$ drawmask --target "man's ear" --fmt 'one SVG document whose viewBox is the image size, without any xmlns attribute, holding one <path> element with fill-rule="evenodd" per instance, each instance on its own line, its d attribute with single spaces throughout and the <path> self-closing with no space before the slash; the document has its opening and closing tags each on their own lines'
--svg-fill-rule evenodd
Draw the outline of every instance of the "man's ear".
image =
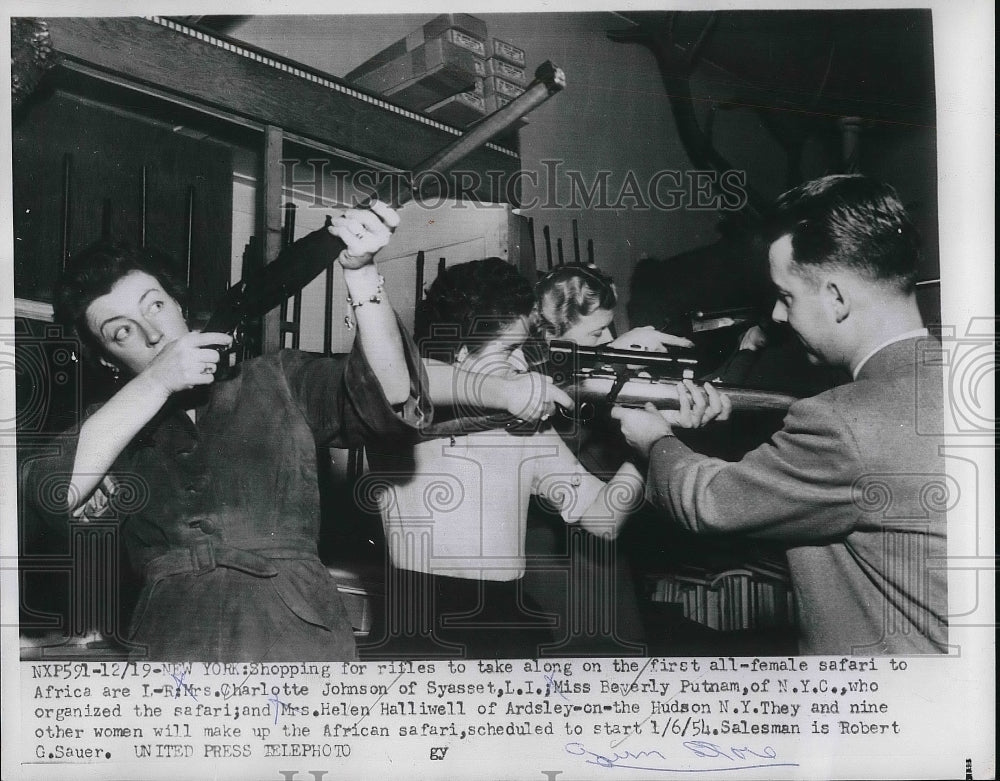
<svg viewBox="0 0 1000 781">
<path fill-rule="evenodd" d="M 823 284 L 823 293 L 826 304 L 836 323 L 840 323 L 847 319 L 851 311 L 851 298 L 848 286 L 835 277 L 830 277 Z"/>
</svg>

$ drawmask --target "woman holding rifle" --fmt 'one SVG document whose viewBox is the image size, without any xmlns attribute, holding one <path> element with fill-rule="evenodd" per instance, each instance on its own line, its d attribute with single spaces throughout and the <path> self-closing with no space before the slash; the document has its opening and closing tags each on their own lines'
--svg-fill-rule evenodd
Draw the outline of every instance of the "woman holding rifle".
<svg viewBox="0 0 1000 781">
<path fill-rule="evenodd" d="M 526 545 L 529 567 L 525 580 L 526 588 L 548 608 L 556 610 L 568 620 L 574 613 L 572 601 L 609 614 L 588 617 L 593 624 L 614 627 L 614 637 L 587 639 L 584 632 L 571 633 L 567 652 L 585 651 L 590 643 L 626 653 L 631 645 L 644 639 L 639 604 L 629 562 L 616 548 L 600 549 L 613 543 L 587 539 L 574 544 L 570 536 L 580 533 L 573 527 L 566 528 L 541 509 L 530 514 Z M 557 338 L 587 347 L 602 346 L 619 349 L 664 352 L 669 348 L 692 348 L 691 340 L 660 332 L 649 326 L 633 329 L 615 339 L 610 332 L 618 295 L 612 278 L 596 267 L 576 264 L 561 266 L 549 272 L 535 286 L 535 303 L 530 319 L 533 336 L 542 344 Z M 584 466 L 596 475 L 611 475 L 632 456 L 615 420 L 596 419 L 587 425 L 561 425 L 557 419 L 556 427 Z M 580 587 L 591 594 L 568 594 L 561 573 L 555 578 L 544 566 L 532 566 L 532 559 L 543 559 L 575 549 L 583 552 L 576 565 Z"/>
<path fill-rule="evenodd" d="M 144 580 L 127 636 L 134 657 L 162 660 L 335 660 L 356 658 L 352 628 L 334 583 L 315 552 L 320 518 L 315 454 L 317 446 L 351 446 L 372 435 L 409 438 L 428 415 L 420 366 L 411 341 L 401 332 L 372 257 L 387 243 L 400 219 L 389 207 L 377 202 L 370 210 L 348 210 L 334 219 L 329 230 L 347 245 L 338 259 L 344 271 L 358 333 L 351 355 L 326 358 L 286 349 L 240 363 L 236 371 L 219 373 L 220 350 L 232 342 L 227 334 L 190 331 L 182 311 L 183 290 L 174 282 L 168 258 L 150 250 L 99 242 L 70 261 L 57 294 L 56 317 L 80 337 L 84 353 L 121 379 L 120 388 L 109 400 L 86 414 L 77 434 L 62 435 L 57 456 L 32 461 L 27 470 L 24 498 L 40 512 L 63 521 L 122 513 L 121 531 L 133 565 Z"/>
</svg>

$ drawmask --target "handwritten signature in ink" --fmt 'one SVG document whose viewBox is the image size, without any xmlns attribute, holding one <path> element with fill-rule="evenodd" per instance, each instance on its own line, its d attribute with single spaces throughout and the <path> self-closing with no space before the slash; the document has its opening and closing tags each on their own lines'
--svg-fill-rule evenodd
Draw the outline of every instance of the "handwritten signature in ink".
<svg viewBox="0 0 1000 781">
<path fill-rule="evenodd" d="M 274 703 L 275 706 L 274 721 L 275 726 L 278 722 L 279 714 L 284 706 L 286 709 L 290 704 L 281 701 L 277 696 L 273 695 L 267 699 L 269 703 Z"/>
<path fill-rule="evenodd" d="M 565 751 L 572 755 L 584 757 L 586 763 L 606 768 L 621 768 L 650 771 L 671 772 L 711 772 L 785 766 L 794 767 L 799 763 L 774 762 L 778 755 L 773 747 L 766 746 L 758 751 L 747 747 L 732 747 L 724 748 L 720 745 L 704 741 L 686 741 L 682 745 L 699 758 L 715 758 L 727 760 L 731 763 L 750 763 L 748 764 L 726 764 L 710 767 L 672 767 L 668 765 L 669 760 L 659 750 L 625 751 L 616 751 L 609 754 L 603 754 L 587 749 L 582 743 L 572 742 L 565 745 Z"/>
<path fill-rule="evenodd" d="M 191 696 L 196 702 L 198 701 L 193 687 L 185 682 L 186 673 L 177 674 L 169 673 L 174 682 L 176 689 L 174 696 L 176 698 L 180 698 L 184 692 Z"/>
</svg>

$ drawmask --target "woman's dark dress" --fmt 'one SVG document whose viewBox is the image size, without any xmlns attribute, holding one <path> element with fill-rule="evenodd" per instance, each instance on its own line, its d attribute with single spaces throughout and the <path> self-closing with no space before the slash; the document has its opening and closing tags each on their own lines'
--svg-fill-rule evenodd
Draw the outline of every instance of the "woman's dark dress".
<svg viewBox="0 0 1000 781">
<path fill-rule="evenodd" d="M 145 578 L 129 631 L 133 657 L 163 660 L 346 660 L 356 658 L 353 632 L 335 584 L 316 554 L 320 517 L 316 448 L 357 446 L 370 436 L 408 438 L 430 414 L 417 380 L 411 380 L 411 397 L 399 415 L 390 407 L 360 348 L 349 355 L 325 358 L 289 349 L 243 362 L 233 375 L 210 385 L 194 424 L 182 409 L 167 406 L 126 449 L 110 473 L 120 488 L 112 504 L 122 519 L 121 531 L 132 563 Z M 27 472 L 26 497 L 41 496 L 40 481 L 72 473 L 76 437 L 64 437 L 60 455 L 32 462 Z M 420 366 L 408 341 L 411 377 L 420 377 Z"/>
</svg>

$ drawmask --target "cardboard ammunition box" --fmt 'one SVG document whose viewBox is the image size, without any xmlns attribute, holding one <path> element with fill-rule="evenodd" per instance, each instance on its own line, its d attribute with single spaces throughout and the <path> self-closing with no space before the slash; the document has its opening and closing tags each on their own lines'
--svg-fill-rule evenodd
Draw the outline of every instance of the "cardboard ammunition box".
<svg viewBox="0 0 1000 781">
<path fill-rule="evenodd" d="M 424 25 L 422 30 L 426 38 L 434 38 L 449 29 L 455 29 L 484 42 L 488 39 L 486 22 L 472 15 L 459 13 L 457 14 L 441 14 Z"/>
<path fill-rule="evenodd" d="M 418 47 L 355 80 L 355 84 L 392 99 L 399 104 L 415 110 L 422 110 L 435 103 L 458 92 L 474 87 L 477 79 L 485 73 L 485 62 L 467 49 L 455 45 L 444 35 Z"/>
<path fill-rule="evenodd" d="M 425 113 L 442 122 L 459 127 L 463 127 L 483 117 L 487 112 L 485 99 L 472 92 L 462 92 L 447 98 L 428 108 Z"/>
<path fill-rule="evenodd" d="M 526 68 L 526 53 L 521 49 L 501 40 L 493 37 L 491 40 L 489 53 L 487 57 L 500 59 L 519 68 Z"/>
<path fill-rule="evenodd" d="M 525 88 L 505 79 L 495 76 L 487 76 L 484 80 L 485 93 L 487 96 L 492 95 L 498 95 L 509 98 L 516 98 L 524 92 Z"/>
<path fill-rule="evenodd" d="M 518 85 L 523 86 L 527 83 L 526 72 L 524 68 L 519 68 L 495 57 L 491 57 L 486 60 L 486 74 L 490 76 L 496 76 L 512 82 Z"/>
<path fill-rule="evenodd" d="M 434 39 L 443 37 L 455 46 L 467 49 L 482 58 L 486 57 L 487 39 L 485 22 L 466 14 L 445 14 L 436 17 L 421 28 L 382 50 L 346 74 L 345 81 L 355 82 L 361 77 L 377 69 Z"/>
</svg>

